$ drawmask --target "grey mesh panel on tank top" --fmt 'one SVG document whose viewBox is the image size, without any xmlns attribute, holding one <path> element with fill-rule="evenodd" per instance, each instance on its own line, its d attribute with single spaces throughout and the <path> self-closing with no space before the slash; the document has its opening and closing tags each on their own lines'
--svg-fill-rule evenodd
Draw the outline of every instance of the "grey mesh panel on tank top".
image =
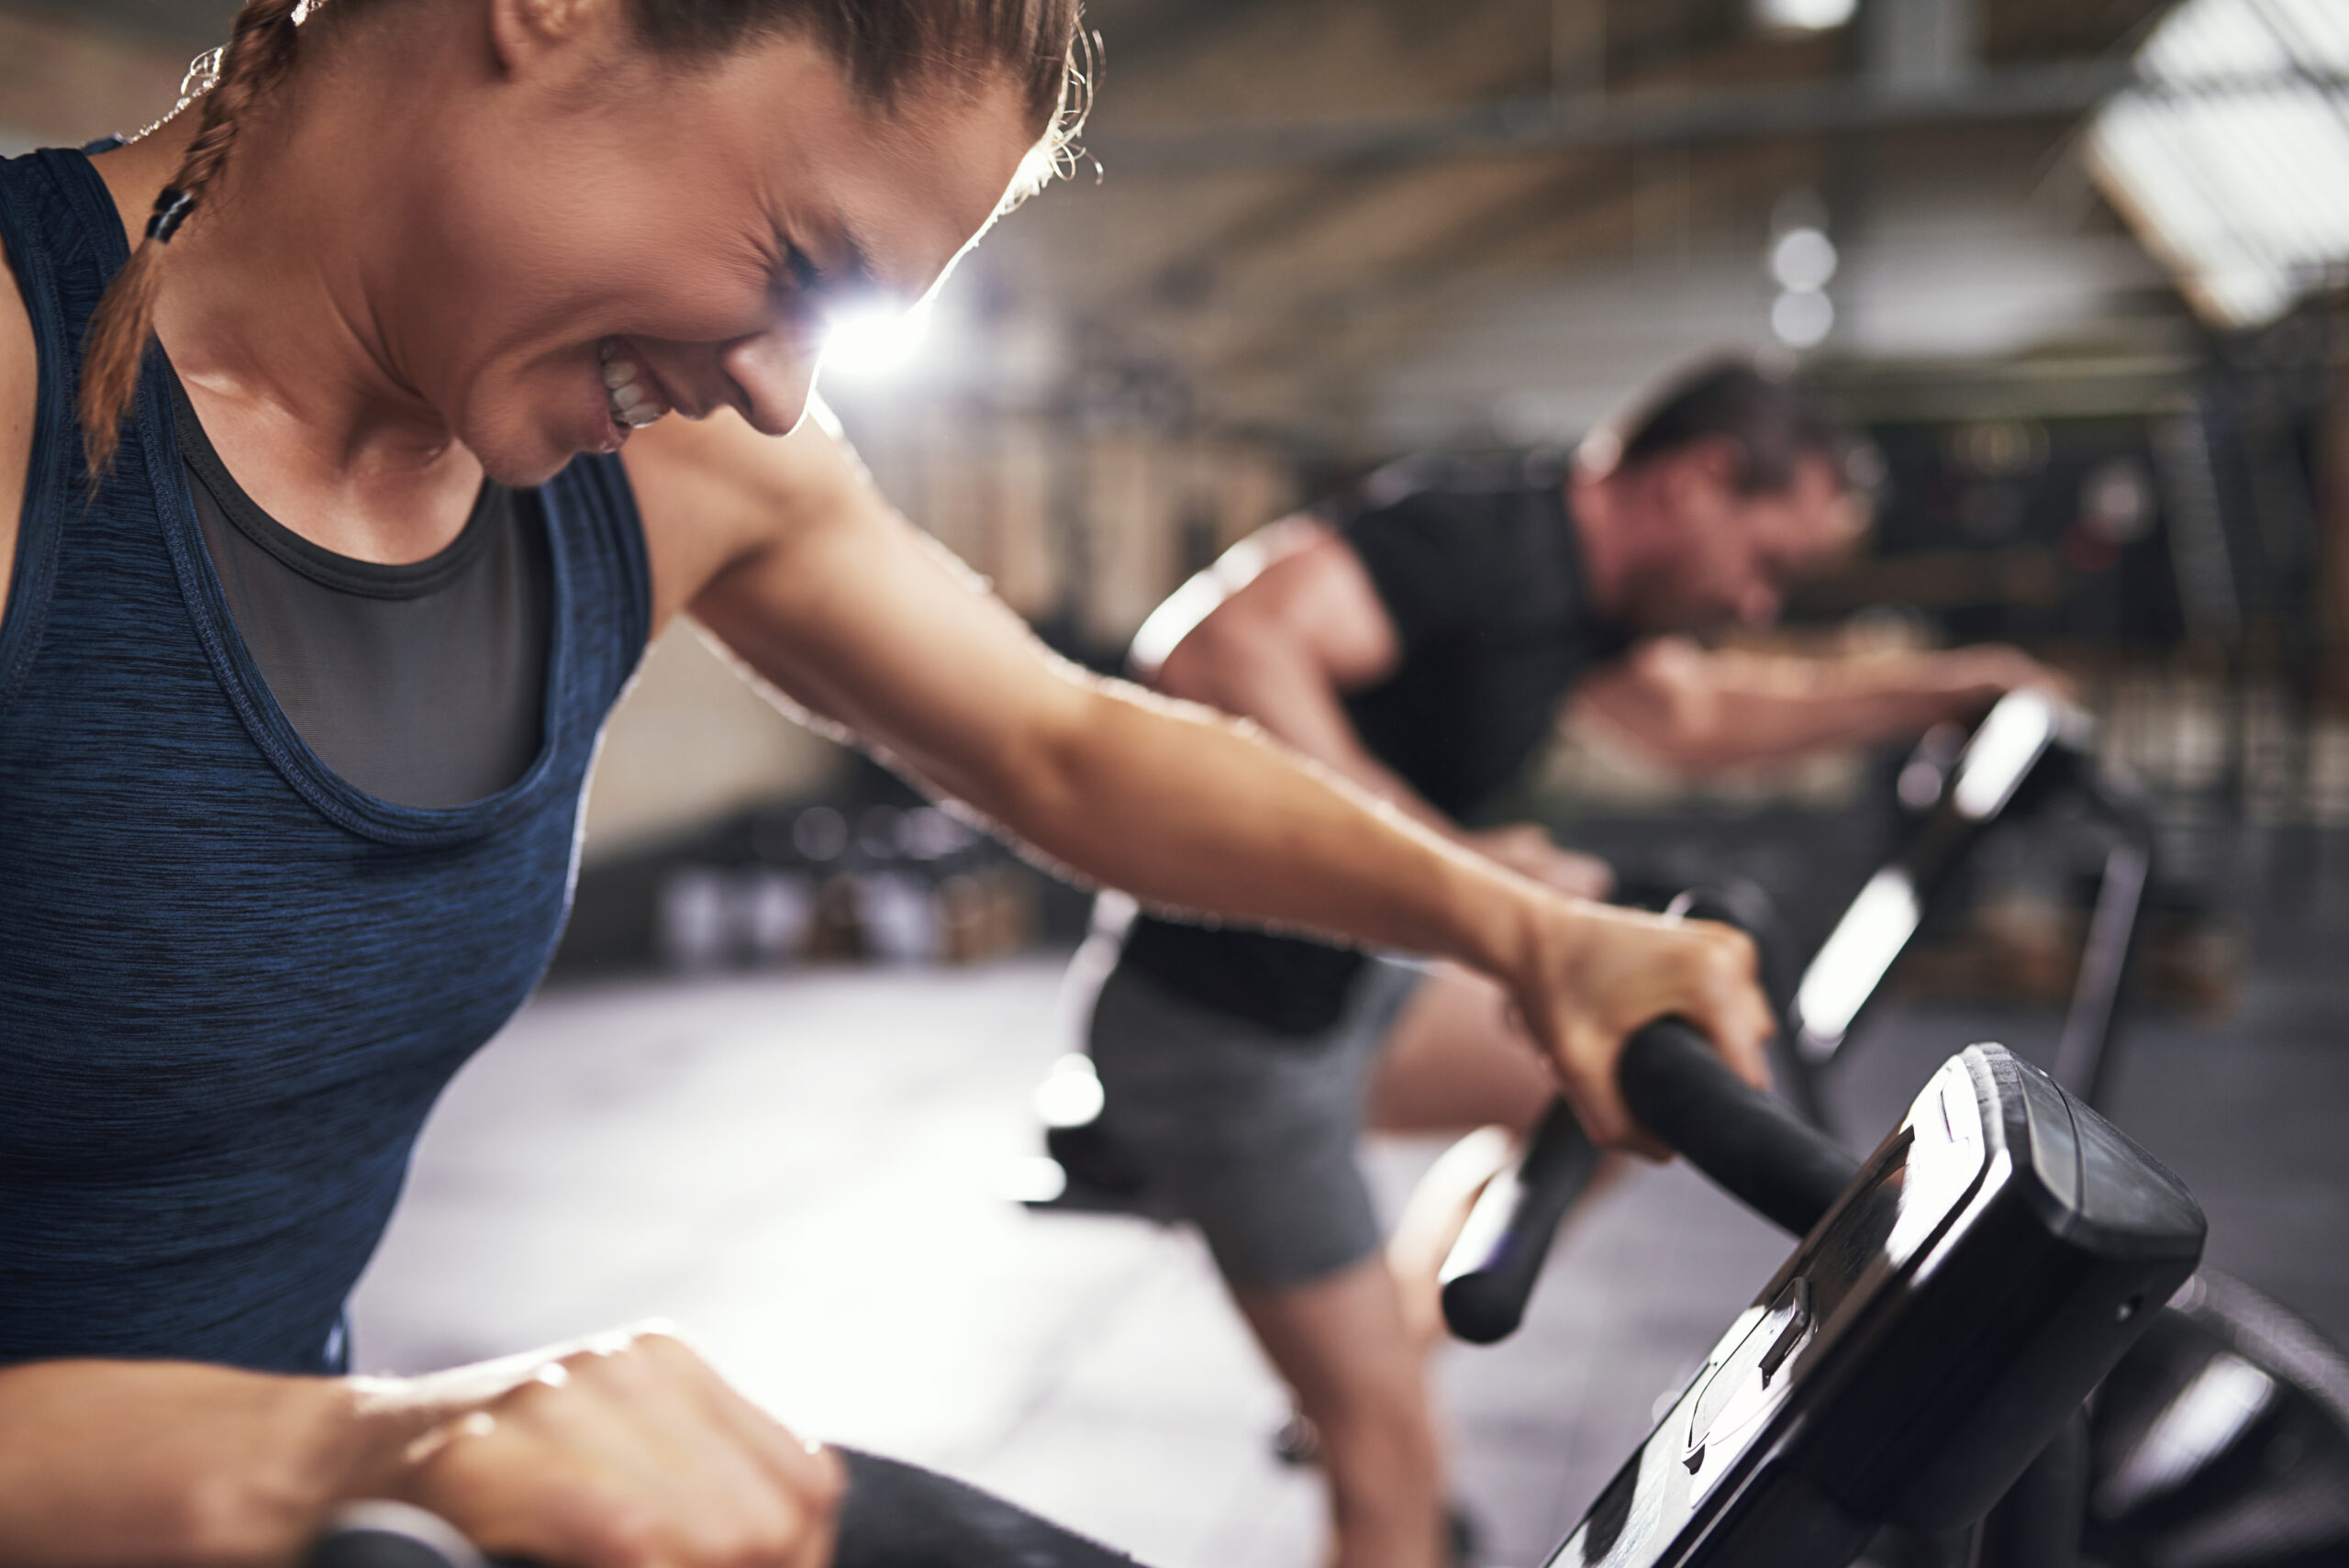
<svg viewBox="0 0 2349 1568">
<path fill-rule="evenodd" d="M 322 549 L 268 517 L 228 473 L 174 379 L 175 417 L 201 530 L 240 639 L 295 731 L 328 767 L 355 787 L 385 801 L 419 807 L 449 807 L 493 796 L 522 778 L 541 748 L 551 576 L 541 519 L 535 507 L 503 485 L 485 481 L 459 539 L 426 562 L 392 565 L 360 562 Z"/>
</svg>

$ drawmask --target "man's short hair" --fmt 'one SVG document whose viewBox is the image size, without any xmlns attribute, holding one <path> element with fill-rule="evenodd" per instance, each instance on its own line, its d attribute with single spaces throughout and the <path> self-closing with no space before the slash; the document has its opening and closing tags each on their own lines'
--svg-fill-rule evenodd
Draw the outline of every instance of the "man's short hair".
<svg viewBox="0 0 2349 1568">
<path fill-rule="evenodd" d="M 1629 471 L 1707 440 L 1728 439 L 1742 453 L 1737 486 L 1742 495 L 1779 495 L 1793 486 L 1801 461 L 1813 456 L 1828 461 L 1841 484 L 1849 484 L 1845 460 L 1851 449 L 1851 439 L 1814 398 L 1783 376 L 1772 375 L 1747 358 L 1730 356 L 1708 360 L 1676 374 L 1623 417 L 1598 434 L 1585 460 L 1603 471 Z"/>
</svg>

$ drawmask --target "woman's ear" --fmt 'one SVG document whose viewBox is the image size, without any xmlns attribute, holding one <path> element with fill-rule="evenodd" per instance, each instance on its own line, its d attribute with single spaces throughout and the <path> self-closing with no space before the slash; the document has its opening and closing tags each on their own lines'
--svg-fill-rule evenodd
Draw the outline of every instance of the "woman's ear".
<svg viewBox="0 0 2349 1568">
<path fill-rule="evenodd" d="M 509 76 L 521 76 L 542 67 L 551 60 L 564 56 L 605 32 L 627 24 L 622 0 L 488 0 L 491 46 L 500 71 Z"/>
</svg>

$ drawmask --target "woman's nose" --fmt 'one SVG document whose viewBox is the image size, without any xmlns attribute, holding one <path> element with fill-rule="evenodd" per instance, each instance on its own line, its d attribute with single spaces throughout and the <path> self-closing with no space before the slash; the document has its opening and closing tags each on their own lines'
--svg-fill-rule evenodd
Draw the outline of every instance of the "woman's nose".
<svg viewBox="0 0 2349 1568">
<path fill-rule="evenodd" d="M 804 417 L 819 357 L 805 333 L 785 326 L 764 333 L 733 341 L 720 354 L 721 366 L 735 390 L 735 406 L 753 428 L 771 436 L 787 435 Z"/>
</svg>

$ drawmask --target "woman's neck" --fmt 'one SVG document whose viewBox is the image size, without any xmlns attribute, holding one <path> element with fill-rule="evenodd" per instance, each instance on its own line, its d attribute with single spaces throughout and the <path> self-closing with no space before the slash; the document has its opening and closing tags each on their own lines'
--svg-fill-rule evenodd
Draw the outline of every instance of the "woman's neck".
<svg viewBox="0 0 2349 1568">
<path fill-rule="evenodd" d="M 358 84 L 297 80 L 248 118 L 220 180 L 171 245 L 161 271 L 156 332 L 222 459 L 258 504 L 293 530 L 338 553 L 379 562 L 427 559 L 461 531 L 482 478 L 480 465 L 401 372 L 380 306 L 385 280 L 369 275 L 369 261 L 388 254 L 393 237 L 370 234 L 397 204 L 397 168 L 363 167 L 373 150 L 400 144 L 394 128 L 374 117 L 372 136 L 353 136 L 354 121 L 373 117 Z M 199 117 L 193 107 L 139 142 L 95 161 L 135 241 L 156 194 L 172 179 Z"/>
</svg>

